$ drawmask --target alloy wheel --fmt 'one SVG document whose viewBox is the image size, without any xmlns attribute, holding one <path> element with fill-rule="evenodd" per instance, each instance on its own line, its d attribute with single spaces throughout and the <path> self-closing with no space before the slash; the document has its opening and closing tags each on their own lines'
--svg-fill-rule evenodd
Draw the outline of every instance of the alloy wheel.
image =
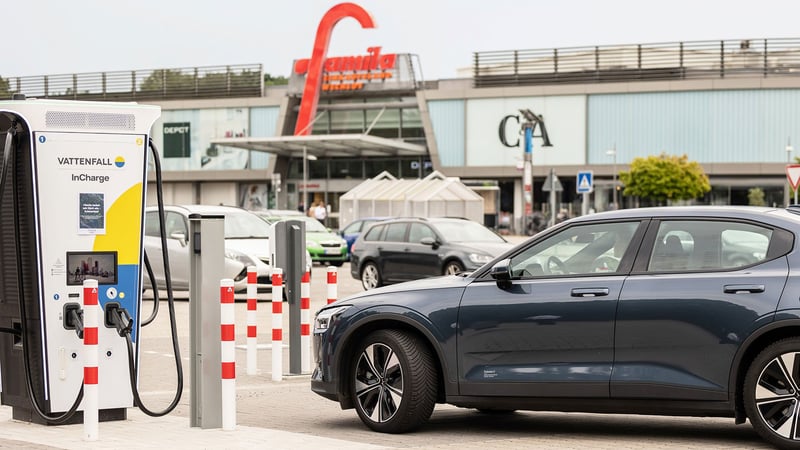
<svg viewBox="0 0 800 450">
<path fill-rule="evenodd" d="M 381 423 L 389 421 L 395 415 L 403 400 L 403 370 L 397 355 L 390 347 L 381 343 L 375 343 L 366 347 L 359 357 L 356 367 L 355 380 L 355 393 L 359 408 L 374 422 Z"/>
<path fill-rule="evenodd" d="M 800 439 L 800 390 L 798 386 L 800 382 L 800 353 L 794 352 L 781 354 L 770 361 L 760 373 L 755 389 L 755 405 L 762 421 L 775 433 L 784 438 L 794 440 Z"/>
</svg>

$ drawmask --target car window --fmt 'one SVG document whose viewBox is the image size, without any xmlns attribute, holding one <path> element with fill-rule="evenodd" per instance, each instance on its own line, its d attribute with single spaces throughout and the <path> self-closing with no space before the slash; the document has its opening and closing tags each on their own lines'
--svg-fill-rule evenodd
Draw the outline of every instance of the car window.
<svg viewBox="0 0 800 450">
<path fill-rule="evenodd" d="M 405 241 L 405 236 L 408 223 L 391 223 L 388 224 L 382 240 L 392 242 L 401 242 Z"/>
<path fill-rule="evenodd" d="M 442 221 L 432 222 L 442 237 L 451 242 L 495 242 L 500 243 L 506 241 L 501 237 L 488 228 L 478 223 L 467 220 L 454 220 L 450 221 Z"/>
<path fill-rule="evenodd" d="M 384 228 L 387 227 L 384 225 L 377 225 L 370 228 L 364 236 L 364 241 L 379 241 Z"/>
<path fill-rule="evenodd" d="M 343 235 L 344 234 L 352 234 L 360 231 L 361 227 L 361 225 L 365 222 L 361 221 L 357 221 L 349 225 L 342 230 Z"/>
<path fill-rule="evenodd" d="M 145 218 L 145 236 L 160 237 L 160 224 L 158 212 L 147 212 Z"/>
<path fill-rule="evenodd" d="M 176 233 L 182 233 L 186 237 L 188 237 L 188 232 L 187 225 L 182 215 L 178 213 L 167 211 L 165 215 L 166 224 L 165 228 L 166 230 L 166 234 L 168 237 L 173 235 Z"/>
<path fill-rule="evenodd" d="M 677 220 L 673 221 L 661 221 L 648 265 L 648 271 L 719 270 L 737 268 L 754 264 L 765 260 L 773 230 L 748 223 L 729 221 L 698 221 Z"/>
<path fill-rule="evenodd" d="M 408 241 L 412 243 L 419 243 L 423 238 L 427 237 L 436 238 L 435 232 L 427 225 L 420 223 L 412 223 L 410 226 Z"/>
<path fill-rule="evenodd" d="M 512 257 L 510 269 L 513 278 L 524 278 L 548 275 L 574 275 L 602 273 L 614 273 L 618 271 L 622 259 L 629 247 L 639 223 L 640 222 L 622 222 L 576 225 L 563 230 L 538 242 L 521 253 Z"/>
<path fill-rule="evenodd" d="M 254 238 L 267 239 L 269 236 L 269 225 L 263 220 L 256 215 L 245 211 L 234 211 L 225 213 L 224 224 L 225 239 L 247 239 Z"/>
</svg>

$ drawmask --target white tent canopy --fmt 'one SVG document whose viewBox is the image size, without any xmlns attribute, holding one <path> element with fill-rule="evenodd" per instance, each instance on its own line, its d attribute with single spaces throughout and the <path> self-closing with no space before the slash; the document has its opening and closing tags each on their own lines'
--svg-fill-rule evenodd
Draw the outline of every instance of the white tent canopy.
<svg viewBox="0 0 800 450">
<path fill-rule="evenodd" d="M 356 219 L 368 217 L 463 217 L 483 224 L 483 198 L 455 177 L 446 177 L 437 170 L 422 179 L 398 179 L 387 172 L 383 172 L 375 177 L 366 180 L 340 197 L 340 224 L 345 225 Z"/>
</svg>

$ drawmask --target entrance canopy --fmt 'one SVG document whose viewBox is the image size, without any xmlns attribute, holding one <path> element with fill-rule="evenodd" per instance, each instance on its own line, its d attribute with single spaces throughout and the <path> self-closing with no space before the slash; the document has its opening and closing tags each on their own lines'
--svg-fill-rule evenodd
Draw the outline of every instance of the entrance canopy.
<svg viewBox="0 0 800 450">
<path fill-rule="evenodd" d="M 226 138 L 212 139 L 211 142 L 218 145 L 265 152 L 287 157 L 302 158 L 304 154 L 304 148 L 308 155 L 313 155 L 317 157 L 380 157 L 417 156 L 426 154 L 426 147 L 397 140 L 362 134 L 335 134 L 329 135 L 254 137 Z"/>
</svg>

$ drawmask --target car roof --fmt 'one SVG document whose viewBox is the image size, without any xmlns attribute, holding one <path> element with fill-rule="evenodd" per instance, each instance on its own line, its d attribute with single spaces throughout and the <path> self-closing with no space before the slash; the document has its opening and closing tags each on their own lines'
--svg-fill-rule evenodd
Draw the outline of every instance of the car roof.
<svg viewBox="0 0 800 450">
<path fill-rule="evenodd" d="M 165 209 L 173 209 L 171 210 L 181 209 L 188 214 L 223 214 L 231 212 L 251 212 L 239 207 L 227 205 L 213 205 L 191 204 L 183 204 L 179 205 L 165 205 Z M 157 206 L 148 206 L 145 210 L 150 211 L 157 210 Z"/>
<path fill-rule="evenodd" d="M 596 213 L 580 216 L 563 223 L 573 223 L 600 220 L 627 219 L 634 219 L 658 217 L 677 218 L 683 217 L 720 218 L 746 219 L 796 225 L 800 224 L 800 208 L 795 210 L 771 207 L 745 206 L 706 206 L 667 206 L 626 209 Z"/>
</svg>

